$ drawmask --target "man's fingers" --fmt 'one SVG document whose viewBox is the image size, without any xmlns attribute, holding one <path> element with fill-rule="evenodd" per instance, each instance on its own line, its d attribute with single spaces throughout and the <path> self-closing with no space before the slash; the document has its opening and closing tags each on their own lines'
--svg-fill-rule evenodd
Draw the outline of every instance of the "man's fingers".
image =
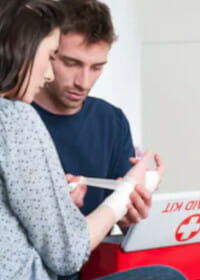
<svg viewBox="0 0 200 280">
<path fill-rule="evenodd" d="M 67 173 L 66 176 L 66 178 L 68 182 L 72 179 L 73 179 L 74 176 L 70 173 Z"/>
<path fill-rule="evenodd" d="M 118 223 L 118 224 L 122 230 L 127 229 L 128 229 L 131 224 L 128 218 L 126 217 L 128 216 L 124 216 Z"/>
<path fill-rule="evenodd" d="M 117 180 L 120 181 L 122 180 L 122 177 L 118 177 Z"/>
<path fill-rule="evenodd" d="M 142 217 L 141 217 L 139 212 L 137 210 L 133 205 L 129 205 L 128 210 L 128 211 L 125 217 L 126 217 L 127 224 L 129 224 L 129 226 L 133 223 L 139 223 L 141 221 Z"/>
<path fill-rule="evenodd" d="M 134 157 L 130 157 L 129 160 L 131 164 L 135 165 L 139 160 L 138 158 Z"/>
<path fill-rule="evenodd" d="M 79 182 L 81 180 L 81 176 L 78 176 L 70 174 L 66 174 L 66 178 L 68 183 L 77 182 Z"/>
<path fill-rule="evenodd" d="M 135 190 L 142 199 L 144 203 L 145 207 L 147 207 L 147 211 L 148 210 L 151 208 L 152 202 L 152 193 L 143 186 L 141 185 L 137 185 L 135 189 Z"/>
<path fill-rule="evenodd" d="M 150 205 L 146 205 L 146 203 L 140 195 L 140 194 L 136 193 L 138 192 L 136 191 L 132 193 L 130 197 L 132 204 L 132 208 L 128 211 L 128 215 L 129 213 L 132 217 L 137 211 L 137 216 L 139 216 L 141 218 L 146 218 L 148 216 L 149 206 Z"/>
<path fill-rule="evenodd" d="M 84 198 L 86 194 L 87 190 L 87 186 L 86 185 L 82 185 L 77 187 L 76 188 L 73 192 L 72 191 L 70 195 L 73 201 L 77 207 L 81 208 L 84 204 Z"/>
<path fill-rule="evenodd" d="M 148 214 L 151 207 L 152 198 L 152 194 L 142 185 L 136 185 L 135 190 L 131 193 L 130 197 L 130 201 L 127 207 L 128 212 L 127 212 L 126 216 L 125 216 L 120 220 L 119 225 L 122 228 L 127 228 L 133 223 L 138 223 L 143 219 L 148 217 Z"/>
<path fill-rule="evenodd" d="M 71 192 L 73 193 L 71 193 L 73 197 L 77 197 L 85 195 L 85 194 L 87 190 L 87 186 L 85 185 L 80 185 L 82 186 L 77 186 L 74 191 Z"/>
</svg>

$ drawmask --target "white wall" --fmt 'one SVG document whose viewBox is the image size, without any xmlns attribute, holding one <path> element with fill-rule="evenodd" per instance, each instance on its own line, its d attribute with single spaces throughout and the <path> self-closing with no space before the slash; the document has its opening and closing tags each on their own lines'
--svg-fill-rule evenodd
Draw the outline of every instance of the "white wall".
<svg viewBox="0 0 200 280">
<path fill-rule="evenodd" d="M 161 191 L 171 191 L 199 189 L 199 179 L 200 157 L 199 147 L 200 139 L 200 128 L 199 124 L 200 116 L 200 30 L 200 0 L 137 0 L 139 11 L 142 30 L 142 68 L 143 116 L 143 141 L 146 148 L 150 147 L 160 152 L 166 164 L 166 174 L 162 186 Z"/>
<path fill-rule="evenodd" d="M 141 146 L 142 142 L 141 119 L 141 103 L 140 80 L 140 42 L 137 17 L 136 0 L 104 0 L 103 2 L 107 3 L 111 9 L 114 25 L 119 38 L 117 42 L 113 46 L 110 53 L 109 62 L 103 74 L 93 89 L 91 94 L 102 98 L 109 101 L 115 105 L 123 109 L 129 119 L 134 140 L 134 143 Z"/>
</svg>

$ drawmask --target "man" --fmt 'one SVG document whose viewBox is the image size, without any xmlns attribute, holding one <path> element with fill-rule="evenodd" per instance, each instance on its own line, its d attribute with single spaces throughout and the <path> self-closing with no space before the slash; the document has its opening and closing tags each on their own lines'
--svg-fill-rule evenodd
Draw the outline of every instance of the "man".
<svg viewBox="0 0 200 280">
<path fill-rule="evenodd" d="M 63 4 L 63 10 L 65 14 L 65 21 L 62 27 L 62 33 L 60 45 L 58 53 L 53 63 L 55 78 L 54 82 L 46 85 L 37 96 L 33 105 L 40 115 L 47 127 L 53 139 L 62 163 L 63 168 L 70 182 L 74 179 L 73 175 L 79 175 L 103 178 L 113 178 L 115 179 L 124 175 L 134 162 L 129 162 L 129 157 L 135 156 L 135 153 L 131 137 L 128 121 L 121 110 L 100 99 L 88 97 L 89 92 L 101 74 L 104 66 L 107 62 L 107 57 L 112 44 L 116 39 L 109 10 L 107 6 L 97 0 L 62 0 Z M 135 192 L 131 196 L 131 204 L 127 215 L 119 223 L 122 228 L 127 228 L 132 222 L 139 222 L 141 218 L 146 218 L 151 205 L 151 193 L 142 186 L 136 186 Z M 108 191 L 96 188 L 88 188 L 84 186 L 76 188 L 71 195 L 73 200 L 85 215 L 89 213 L 99 205 L 109 193 Z M 165 279 L 184 279 L 178 277 L 178 273 L 166 268 L 159 267 L 152 270 L 150 268 L 145 270 L 141 269 L 135 270 L 134 279 L 145 279 L 146 276 L 153 273 L 154 279 L 158 279 L 165 274 Z M 59 279 L 69 279 L 74 280 L 78 279 L 77 274 L 67 277 L 59 277 Z M 156 160 L 159 166 L 163 166 L 161 161 L 157 155 Z M 125 276 L 121 275 L 119 279 L 127 279 L 127 273 Z"/>
<path fill-rule="evenodd" d="M 121 110 L 102 100 L 96 98 L 88 97 L 89 92 L 101 74 L 104 66 L 107 62 L 107 57 L 112 44 L 116 39 L 110 14 L 108 7 L 104 4 L 95 0 L 63 0 L 63 9 L 65 13 L 65 21 L 62 27 L 62 35 L 58 55 L 53 63 L 55 76 L 55 81 L 47 85 L 36 98 L 34 106 L 42 118 L 51 134 L 54 141 L 62 163 L 65 172 L 75 175 L 80 175 L 103 178 L 117 178 L 123 176 L 132 165 L 128 160 L 130 156 L 135 156 L 134 148 L 132 142 L 128 121 Z M 146 217 L 151 204 L 151 194 L 142 186 L 137 186 L 136 191 L 132 196 L 132 201 L 135 207 L 131 207 L 128 214 L 120 223 L 120 227 L 127 227 L 133 222 L 137 222 L 142 218 Z M 109 193 L 108 191 L 95 188 L 87 188 L 84 186 L 77 188 L 72 194 L 72 199 L 85 215 L 89 213 L 99 205 Z M 72 176 L 68 174 L 67 179 L 71 180 Z"/>
</svg>

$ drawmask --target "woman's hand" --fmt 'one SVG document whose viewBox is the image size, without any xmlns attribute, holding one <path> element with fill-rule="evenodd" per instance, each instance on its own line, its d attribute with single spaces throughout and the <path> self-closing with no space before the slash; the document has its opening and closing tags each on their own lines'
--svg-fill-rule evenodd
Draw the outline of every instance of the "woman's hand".
<svg viewBox="0 0 200 280">
<path fill-rule="evenodd" d="M 141 170 L 145 171 L 144 167 L 145 168 L 146 161 L 144 161 L 140 162 L 140 159 L 131 157 L 133 158 L 129 158 L 130 162 L 134 165 L 126 174 L 125 176 L 128 174 L 134 176 L 135 180 L 136 180 L 137 184 L 144 185 L 145 185 L 145 175 Z M 153 170 L 155 171 L 158 173 L 160 179 L 158 184 L 156 187 L 157 189 L 163 176 L 165 168 L 164 164 L 161 158 L 158 154 L 155 154 L 154 157 L 154 162 L 155 160 L 156 168 Z M 146 152 L 148 153 L 144 153 L 143 157 L 145 156 L 147 160 L 152 157 L 152 153 L 150 152 Z M 146 171 L 152 171 L 152 169 L 149 167 L 151 166 L 146 165 Z M 139 171 L 140 169 L 140 173 Z"/>
</svg>

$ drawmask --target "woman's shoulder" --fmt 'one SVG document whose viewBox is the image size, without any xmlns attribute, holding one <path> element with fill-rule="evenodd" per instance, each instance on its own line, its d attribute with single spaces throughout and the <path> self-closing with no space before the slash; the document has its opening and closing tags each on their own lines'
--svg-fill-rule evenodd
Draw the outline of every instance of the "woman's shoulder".
<svg viewBox="0 0 200 280">
<path fill-rule="evenodd" d="M 8 124 L 7 125 L 11 124 L 15 126 L 20 126 L 25 124 L 25 123 L 29 124 L 34 122 L 38 122 L 39 120 L 38 116 L 36 112 L 32 107 L 31 105 L 25 103 L 20 101 L 10 100 L 4 98 L 0 98 L 0 123 L 1 121 L 4 125 Z"/>
<path fill-rule="evenodd" d="M 35 145 L 39 145 L 40 141 L 49 143 L 49 139 L 48 134 L 44 125 L 41 119 L 35 110 L 32 106 L 23 102 L 19 101 L 15 101 L 9 100 L 2 98 L 0 98 L 0 128 L 1 136 L 5 138 L 5 139 L 9 139 L 9 145 L 11 146 L 19 144 L 20 147 L 23 142 L 23 146 L 28 146 Z"/>
<path fill-rule="evenodd" d="M 5 99 L 7 98 L 0 98 L 0 113 L 3 114 L 7 114 L 8 116 L 15 115 L 20 113 L 21 114 L 33 111 L 31 106 L 30 105 L 20 101 Z"/>
</svg>

